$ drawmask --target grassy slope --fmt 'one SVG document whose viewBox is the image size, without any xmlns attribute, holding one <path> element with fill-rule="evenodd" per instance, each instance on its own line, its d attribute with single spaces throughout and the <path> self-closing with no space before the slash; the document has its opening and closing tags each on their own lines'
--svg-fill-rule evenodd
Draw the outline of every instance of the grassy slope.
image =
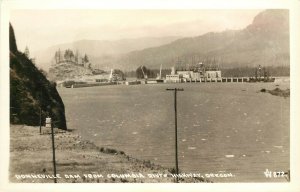
<svg viewBox="0 0 300 192">
<path fill-rule="evenodd" d="M 56 130 L 55 140 L 57 167 L 57 172 L 63 179 L 58 179 L 58 183 L 89 182 L 99 183 L 110 182 L 174 182 L 173 178 L 170 177 L 154 179 L 150 179 L 145 176 L 150 173 L 169 173 L 168 169 L 155 165 L 148 161 L 143 161 L 135 159 L 119 151 L 109 150 L 105 149 L 103 150 L 90 142 L 81 140 L 80 136 L 76 135 L 75 133 Z M 10 170 L 10 182 L 41 183 L 52 183 L 54 179 L 18 179 L 14 176 L 17 174 L 48 174 L 52 176 L 53 172 L 51 141 L 51 135 L 45 132 L 41 136 L 39 133 L 38 127 L 24 126 L 20 125 L 11 125 Z M 106 174 L 129 174 L 132 173 L 141 173 L 146 177 L 143 179 L 135 179 L 133 178 L 119 179 L 106 178 Z M 101 174 L 105 177 L 98 179 L 84 179 L 84 174 L 94 174 Z M 71 175 L 79 174 L 82 177 L 78 179 L 67 179 L 63 176 L 66 174 Z M 200 182 L 204 180 L 187 179 L 182 182 Z"/>
</svg>

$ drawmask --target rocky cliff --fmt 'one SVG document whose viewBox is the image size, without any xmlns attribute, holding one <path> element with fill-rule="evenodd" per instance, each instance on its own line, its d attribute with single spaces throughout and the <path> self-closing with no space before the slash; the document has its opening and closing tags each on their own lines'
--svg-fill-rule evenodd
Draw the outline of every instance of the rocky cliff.
<svg viewBox="0 0 300 192">
<path fill-rule="evenodd" d="M 40 111 L 43 123 L 47 115 L 53 118 L 53 126 L 62 129 L 67 129 L 65 115 L 64 105 L 62 100 L 56 89 L 55 83 L 49 82 L 40 70 L 38 70 L 31 60 L 25 54 L 18 51 L 14 31 L 11 25 L 9 26 L 10 50 L 10 120 L 12 124 L 23 124 L 36 126 L 39 125 L 40 119 Z"/>
</svg>

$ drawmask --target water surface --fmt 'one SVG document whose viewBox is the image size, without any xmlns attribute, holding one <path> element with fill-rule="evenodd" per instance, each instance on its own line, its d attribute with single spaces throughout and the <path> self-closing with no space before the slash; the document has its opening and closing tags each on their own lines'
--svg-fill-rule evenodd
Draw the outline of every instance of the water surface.
<svg viewBox="0 0 300 192">
<path fill-rule="evenodd" d="M 76 129 L 83 138 L 93 141 L 99 146 L 114 148 L 125 151 L 125 153 L 137 158 L 150 160 L 157 164 L 169 167 L 174 167 L 174 106 L 173 93 L 165 88 L 184 88 L 184 92 L 178 92 L 178 129 L 179 151 L 179 167 L 182 172 L 207 173 L 231 173 L 236 176 L 232 178 L 214 178 L 214 182 L 268 182 L 285 181 L 285 178 L 266 178 L 263 172 L 267 169 L 274 171 L 287 171 L 289 167 L 289 117 L 290 99 L 259 92 L 262 88 L 271 89 L 277 88 L 274 83 L 188 83 L 183 84 L 134 85 L 130 86 L 121 85 L 72 89 L 60 88 L 59 91 L 65 104 L 68 128 Z M 287 89 L 289 84 L 280 84 L 278 88 Z"/>
</svg>

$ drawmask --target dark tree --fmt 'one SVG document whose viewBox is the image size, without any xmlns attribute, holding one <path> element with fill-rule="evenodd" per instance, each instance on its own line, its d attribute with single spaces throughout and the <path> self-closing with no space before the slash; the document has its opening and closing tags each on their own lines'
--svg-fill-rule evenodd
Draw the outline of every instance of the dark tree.
<svg viewBox="0 0 300 192">
<path fill-rule="evenodd" d="M 85 53 L 85 56 L 83 58 L 84 63 L 88 63 L 89 61 L 88 57 Z"/>
<path fill-rule="evenodd" d="M 72 50 L 68 49 L 66 51 L 65 49 L 64 58 L 66 61 L 72 61 L 74 57 L 74 54 Z"/>
<path fill-rule="evenodd" d="M 59 62 L 58 51 L 56 51 L 55 54 L 55 56 L 54 56 L 56 64 L 60 63 Z"/>
<path fill-rule="evenodd" d="M 79 56 L 78 50 L 76 50 L 75 55 L 75 63 L 78 64 L 78 60 Z"/>
</svg>

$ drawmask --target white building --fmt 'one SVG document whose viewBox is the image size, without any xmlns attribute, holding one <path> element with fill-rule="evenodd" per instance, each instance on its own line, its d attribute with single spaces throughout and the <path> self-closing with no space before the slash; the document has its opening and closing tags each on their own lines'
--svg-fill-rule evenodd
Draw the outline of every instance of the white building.
<svg viewBox="0 0 300 192">
<path fill-rule="evenodd" d="M 219 70 L 215 71 L 205 71 L 205 78 L 211 79 L 220 78 L 221 78 L 221 71 Z"/>
<path fill-rule="evenodd" d="M 177 82 L 196 81 L 200 81 L 206 79 L 219 79 L 223 76 L 221 76 L 221 71 L 216 67 L 212 68 L 212 67 L 207 68 L 203 66 L 202 62 L 200 67 L 188 70 L 177 70 L 176 72 L 175 67 L 172 67 L 171 69 L 171 73 L 170 75 L 166 75 L 166 81 L 169 82 Z"/>
<path fill-rule="evenodd" d="M 193 75 L 193 73 L 192 75 L 193 71 L 177 71 L 177 74 L 182 78 L 186 79 L 190 79 Z"/>
<path fill-rule="evenodd" d="M 176 82 L 174 83 L 178 82 L 182 82 L 181 81 L 180 75 L 176 74 L 172 75 L 173 74 L 169 75 L 166 75 L 166 82 Z"/>
</svg>

